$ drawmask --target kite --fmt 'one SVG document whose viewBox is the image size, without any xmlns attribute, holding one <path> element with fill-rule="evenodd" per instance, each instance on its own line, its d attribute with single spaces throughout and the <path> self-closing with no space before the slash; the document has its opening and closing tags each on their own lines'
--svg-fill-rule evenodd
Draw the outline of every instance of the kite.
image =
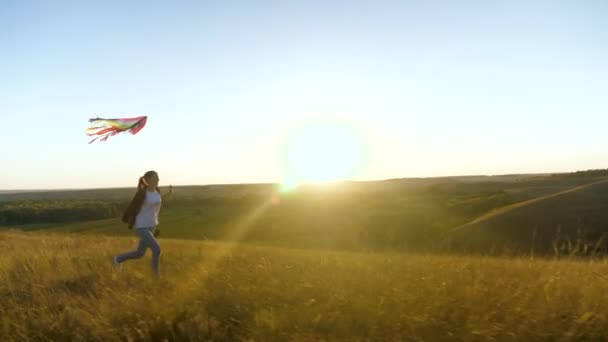
<svg viewBox="0 0 608 342">
<path fill-rule="evenodd" d="M 128 118 L 118 118 L 112 119 L 94 118 L 88 119 L 92 126 L 87 129 L 87 136 L 97 136 L 88 143 L 90 144 L 99 139 L 99 141 L 106 141 L 111 136 L 124 132 L 129 132 L 133 135 L 137 134 L 145 125 L 147 120 L 147 116 L 138 116 L 140 117 Z"/>
</svg>

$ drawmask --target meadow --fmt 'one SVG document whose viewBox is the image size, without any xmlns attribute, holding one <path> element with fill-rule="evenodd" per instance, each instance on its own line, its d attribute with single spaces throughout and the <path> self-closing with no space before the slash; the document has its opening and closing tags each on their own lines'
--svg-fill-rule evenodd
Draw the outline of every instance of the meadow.
<svg viewBox="0 0 608 342">
<path fill-rule="evenodd" d="M 606 340 L 608 319 L 608 264 L 605 259 L 501 258 L 492 257 L 313 251 L 217 242 L 162 240 L 162 278 L 154 280 L 149 271 L 149 257 L 126 263 L 117 271 L 111 267 L 111 255 L 133 247 L 134 238 L 56 233 L 32 233 L 5 231 L 0 234 L 0 294 L 0 337 L 3 341 L 20 340 L 64 340 L 87 341 L 130 340 L 326 341 L 335 340 L 361 341 L 378 340 L 388 341 L 571 340 Z"/>
<path fill-rule="evenodd" d="M 223 185 L 196 187 L 176 187 L 174 196 L 164 204 L 161 216 L 161 279 L 153 278 L 150 271 L 150 257 L 124 263 L 119 271 L 112 268 L 111 256 L 134 248 L 137 239 L 117 217 L 132 195 L 133 189 L 2 193 L 0 197 L 0 297 L 0 341 L 52 340 L 97 341 L 119 340 L 284 341 L 505 341 L 608 340 L 608 304 L 608 260 L 601 244 L 584 238 L 606 233 L 606 173 L 594 171 L 574 174 L 393 180 L 303 187 L 292 193 L 280 193 L 274 185 Z"/>
</svg>

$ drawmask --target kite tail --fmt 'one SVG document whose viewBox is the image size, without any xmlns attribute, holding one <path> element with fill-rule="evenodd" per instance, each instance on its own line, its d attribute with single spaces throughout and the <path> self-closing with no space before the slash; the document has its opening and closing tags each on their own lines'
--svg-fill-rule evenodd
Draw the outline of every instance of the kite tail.
<svg viewBox="0 0 608 342">
<path fill-rule="evenodd" d="M 111 136 L 113 136 L 122 132 L 129 132 L 133 135 L 137 134 L 146 124 L 147 120 L 147 116 L 139 116 L 141 117 L 113 119 L 93 118 L 88 120 L 93 125 L 87 129 L 87 136 L 98 136 L 90 141 L 89 140 L 89 145 L 97 140 L 102 141 L 106 141 Z"/>
</svg>

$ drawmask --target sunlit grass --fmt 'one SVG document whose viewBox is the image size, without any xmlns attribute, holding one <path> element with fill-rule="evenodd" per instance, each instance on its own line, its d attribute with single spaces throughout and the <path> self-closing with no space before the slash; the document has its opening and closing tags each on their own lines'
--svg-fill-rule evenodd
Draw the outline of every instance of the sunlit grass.
<svg viewBox="0 0 608 342">
<path fill-rule="evenodd" d="M 149 255 L 141 260 L 127 262 L 119 272 L 113 272 L 110 263 L 111 255 L 134 247 L 135 239 L 93 236 L 4 232 L 0 234 L 0 295 L 0 339 L 102 340 L 131 339 L 158 340 L 166 339 L 263 340 L 461 340 L 491 339 L 510 340 L 606 339 L 608 318 L 608 265 L 603 261 L 534 260 L 525 258 L 498 258 L 344 253 L 263 248 L 237 244 L 170 240 L 162 240 L 162 280 L 154 281 L 149 272 Z"/>
</svg>

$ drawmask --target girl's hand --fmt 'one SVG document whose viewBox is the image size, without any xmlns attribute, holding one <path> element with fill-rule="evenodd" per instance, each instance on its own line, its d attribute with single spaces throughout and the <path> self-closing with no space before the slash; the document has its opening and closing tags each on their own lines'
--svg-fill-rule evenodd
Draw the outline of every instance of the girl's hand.
<svg viewBox="0 0 608 342">
<path fill-rule="evenodd" d="M 168 191 L 168 192 L 163 195 L 162 193 L 161 196 L 161 197 L 163 200 L 171 196 L 171 195 L 173 191 L 173 189 L 172 185 L 170 185 Z"/>
</svg>

